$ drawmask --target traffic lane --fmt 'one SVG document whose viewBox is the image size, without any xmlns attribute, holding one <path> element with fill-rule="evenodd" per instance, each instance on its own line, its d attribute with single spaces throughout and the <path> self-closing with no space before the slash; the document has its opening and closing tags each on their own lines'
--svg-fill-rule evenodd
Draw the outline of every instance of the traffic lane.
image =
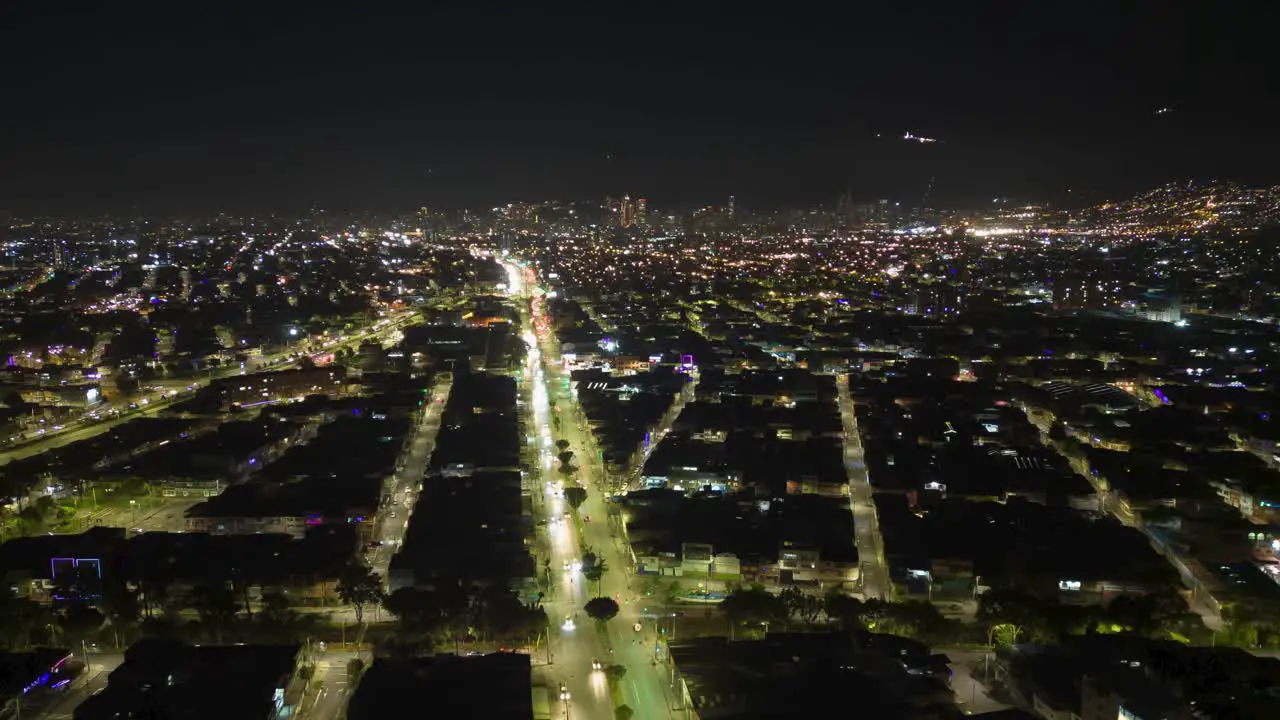
<svg viewBox="0 0 1280 720">
<path fill-rule="evenodd" d="M 34 455 L 103 433 L 118 425 L 140 417 L 144 417 L 156 414 L 176 403 L 188 399 L 191 394 L 164 400 L 149 401 L 143 405 L 140 399 L 137 409 L 116 408 L 121 413 L 107 419 L 93 421 L 84 416 L 66 421 L 63 430 L 50 431 L 12 444 L 9 450 L 0 454 L 1 458 L 20 459 Z M 200 387 L 208 383 L 207 379 L 192 380 L 188 384 Z M 108 404 L 105 409 L 101 408 L 96 412 L 111 414 L 112 407 Z"/>
<path fill-rule="evenodd" d="M 622 653 L 623 663 L 628 669 L 625 677 L 624 700 L 635 712 L 635 717 L 644 718 L 671 717 L 672 698 L 668 680 L 665 674 L 665 664 L 657 660 L 654 641 L 642 640 L 633 644 L 625 642 L 625 647 L 617 652 Z M 622 632 L 635 632 L 625 628 Z"/>
<path fill-rule="evenodd" d="M 158 407 L 151 407 L 116 418 L 60 432 L 52 437 L 42 438 L 27 442 L 0 453 L 5 462 L 30 457 L 102 434 L 119 425 L 137 418 L 155 414 L 169 405 L 165 405 Z"/>
<path fill-rule="evenodd" d="M 584 449 L 587 455 L 580 467 L 579 476 L 585 482 L 584 486 L 587 491 L 586 499 L 580 509 L 580 515 L 584 521 L 583 525 L 584 539 L 598 554 L 605 558 L 609 576 L 616 572 L 622 573 L 626 566 L 620 547 L 620 539 L 614 536 L 608 519 L 607 506 L 603 494 L 590 479 L 597 469 L 597 464 L 589 457 L 592 450 L 588 445 L 581 431 L 575 428 L 570 433 L 570 443 Z M 606 595 L 625 589 L 625 578 L 622 578 L 621 586 L 607 591 Z"/>
<path fill-rule="evenodd" d="M 593 504 L 588 501 L 581 508 L 589 512 L 582 513 L 583 518 L 591 517 L 590 522 L 584 522 L 584 539 L 597 555 L 605 560 L 606 568 L 602 592 L 611 597 L 616 593 L 626 594 L 627 588 L 625 569 L 626 565 L 625 560 L 618 547 L 617 539 L 612 535 L 606 512 L 601 501 Z"/>
<path fill-rule="evenodd" d="M 640 616 L 642 608 L 639 602 L 633 600 L 624 604 L 618 618 L 611 625 L 616 661 L 628 668 L 625 678 L 624 699 L 636 712 L 636 717 L 655 718 L 670 716 L 671 698 L 669 684 L 664 673 L 665 665 L 658 661 L 657 649 L 658 637 L 651 621 L 645 622 Z M 639 633 L 633 629 L 638 622 L 643 627 Z"/>
<path fill-rule="evenodd" d="M 878 520 L 874 506 L 874 497 L 865 468 L 865 463 L 856 421 L 856 415 L 852 401 L 848 395 L 847 378 L 838 379 L 839 401 L 843 424 L 846 465 L 850 491 L 850 507 L 855 523 L 855 546 L 864 565 L 864 576 L 862 580 L 862 593 L 864 597 L 884 597 L 889 589 L 888 573 L 879 550 L 881 542 L 878 535 Z"/>
<path fill-rule="evenodd" d="M 577 544 L 572 522 L 563 522 L 547 528 L 554 534 L 551 544 L 553 599 L 547 604 L 552 636 L 552 691 L 554 700 L 560 683 L 564 682 L 570 693 L 570 712 L 582 717 L 611 717 L 611 701 L 603 675 L 592 671 L 592 661 L 598 659 L 607 664 L 608 652 L 601 640 L 598 630 L 582 609 L 589 597 L 581 572 L 572 565 L 577 558 Z M 554 514 L 564 502 L 553 495 L 552 502 L 547 503 L 548 511 Z M 563 567 L 566 562 L 570 564 L 568 571 Z M 566 622 L 566 618 L 572 618 L 572 625 Z"/>
<path fill-rule="evenodd" d="M 662 665 L 655 661 L 655 645 L 657 638 L 651 622 L 644 622 L 641 616 L 644 608 L 628 586 L 629 575 L 620 547 L 611 536 L 607 521 L 593 522 L 586 524 L 588 542 L 605 558 L 608 568 L 604 578 L 604 595 L 619 601 L 619 614 L 608 626 L 614 652 L 610 658 L 612 662 L 621 664 L 628 669 L 623 684 L 624 698 L 636 713 L 636 717 L 655 718 L 668 716 L 670 707 L 667 686 L 661 674 Z M 603 519 L 604 503 L 597 498 L 596 507 Z M 641 623 L 642 632 L 635 632 L 634 625 Z"/>
<path fill-rule="evenodd" d="M 570 694 L 569 707 L 558 707 L 580 717 L 612 717 L 612 700 L 604 674 L 591 670 L 592 660 L 598 660 L 606 666 L 618 661 L 605 644 L 600 633 L 580 609 L 596 592 L 573 566 L 567 572 L 563 565 L 578 560 L 579 539 L 572 522 L 548 523 L 552 571 L 561 575 L 554 583 L 556 599 L 549 604 L 556 614 L 558 642 L 553 642 L 553 658 L 560 671 L 556 676 L 560 682 L 565 682 Z M 561 412 L 561 428 L 555 433 L 568 441 L 579 456 L 579 473 L 590 476 L 592 470 L 591 449 L 574 423 Z M 584 524 L 583 540 L 594 548 L 610 568 L 617 568 L 621 564 L 610 543 L 596 530 L 597 522 Z M 588 499 L 580 511 L 586 517 L 595 512 L 603 519 L 603 503 L 588 482 Z M 567 506 L 560 496 L 551 494 L 545 506 L 549 519 L 561 516 Z M 544 372 L 542 380 L 549 396 L 554 392 L 549 374 Z M 574 629 L 566 629 L 562 615 L 570 615 L 576 617 Z M 606 574 L 606 584 L 622 576 L 611 569 Z M 541 408 L 534 407 L 535 424 L 543 419 Z M 619 617 L 605 627 L 608 634 L 618 622 Z M 544 484 L 550 479 L 540 469 L 539 475 Z M 659 717 L 643 714 L 639 717 Z"/>
<path fill-rule="evenodd" d="M 622 600 L 619 616 L 609 624 L 608 631 L 614 644 L 614 652 L 610 657 L 613 662 L 621 662 L 628 670 L 624 685 L 624 699 L 637 713 L 637 717 L 661 717 L 670 715 L 664 709 L 668 707 L 651 653 L 652 644 L 643 643 L 632 628 L 640 610 L 627 587 L 626 564 L 615 538 L 610 534 L 604 498 L 588 481 L 588 497 L 581 509 L 584 518 L 594 515 L 596 520 L 584 524 L 584 539 L 605 561 L 608 568 L 604 580 L 604 594 Z M 563 416 L 561 434 L 581 456 L 579 473 L 590 479 L 595 476 L 594 439 L 576 423 L 576 412 L 567 417 Z M 578 598 L 583 596 L 585 588 L 579 586 L 572 589 Z M 600 712 L 609 712 L 607 705 Z M 556 377 L 554 370 L 549 376 Z"/>
<path fill-rule="evenodd" d="M 378 528 L 374 536 L 382 544 L 369 553 L 373 569 L 385 578 L 391 558 L 405 536 L 417 498 L 417 489 L 429 463 L 430 456 L 434 450 L 439 414 L 452 384 L 446 380 L 436 384 L 429 397 L 429 404 L 415 429 L 417 434 L 409 447 L 401 469 L 398 473 L 392 487 L 390 505 L 379 513 Z M 397 515 L 393 518 L 389 516 L 393 512 Z"/>
<path fill-rule="evenodd" d="M 572 563 L 578 560 L 578 540 L 572 521 L 550 525 L 553 584 L 556 590 L 550 606 L 556 639 L 553 645 L 553 659 L 559 670 L 558 677 L 569 686 L 572 711 L 589 713 L 584 717 L 610 717 L 612 702 L 604 676 L 591 670 L 592 660 L 600 660 L 604 665 L 613 664 L 613 657 L 597 629 L 582 609 L 589 598 L 594 596 L 594 590 Z M 562 499 L 553 495 L 547 505 L 548 513 L 557 514 L 565 504 Z M 567 615 L 574 618 L 573 628 L 569 629 L 564 620 Z M 569 569 L 565 571 L 564 563 L 570 563 Z"/>
<path fill-rule="evenodd" d="M 50 705 L 44 716 L 50 720 L 71 720 L 74 714 L 74 710 L 90 696 L 106 687 L 110 675 L 124 660 L 123 653 L 92 653 L 85 674 L 73 684 L 62 699 Z M 84 660 L 80 654 L 76 652 L 76 659 Z"/>
<path fill-rule="evenodd" d="M 603 673 L 593 670 L 593 662 L 598 661 L 605 667 L 615 662 L 614 655 L 606 645 L 601 634 L 594 621 L 586 617 L 585 613 L 577 612 L 578 618 L 573 629 L 559 628 L 559 643 L 553 648 L 554 674 L 558 681 L 565 683 L 570 693 L 570 702 L 575 712 L 587 712 L 582 717 L 611 717 L 612 701 Z M 567 613 L 580 604 L 583 595 L 577 593 L 574 602 L 563 602 L 555 604 Z"/>
<path fill-rule="evenodd" d="M 138 526 L 147 531 L 174 532 L 186 530 L 186 512 L 202 500 L 188 499 L 182 499 L 181 501 L 173 502 L 158 510 L 146 519 Z"/>
<path fill-rule="evenodd" d="M 595 621 L 586 621 L 571 631 L 564 631 L 558 652 L 554 651 L 554 663 L 550 669 L 552 679 L 556 684 L 551 687 L 553 699 L 558 702 L 558 684 L 563 682 L 569 693 L 570 717 L 589 718 L 612 718 L 612 702 L 604 674 L 591 668 L 593 660 L 599 660 L 605 665 L 609 664 L 609 655 L 600 641 L 597 629 L 590 626 Z"/>
<path fill-rule="evenodd" d="M 166 400 L 157 400 L 141 406 L 136 410 L 112 419 L 76 428 L 68 428 L 55 434 L 48 433 L 40 438 L 32 438 L 5 452 L 0 452 L 0 457 L 9 460 L 28 457 L 100 434 L 119 424 L 138 418 L 156 414 L 176 403 L 188 399 L 189 394 Z M 287 369 L 293 362 L 289 361 L 289 353 L 278 353 L 261 359 L 253 373 Z M 206 386 L 213 380 L 219 380 L 244 374 L 243 369 L 232 366 L 220 370 L 211 377 L 197 377 L 181 383 L 198 388 Z M 362 334 L 351 336 L 347 341 L 336 343 L 332 347 L 342 347 L 398 329 L 398 326 L 374 330 L 364 330 Z M 73 420 L 72 423 L 81 424 L 83 420 Z"/>
<path fill-rule="evenodd" d="M 114 507 L 92 511 L 83 517 L 84 526 L 122 527 L 129 529 L 139 529 L 146 532 L 177 532 L 186 530 L 186 512 L 192 507 L 201 502 L 204 498 L 182 498 L 166 499 L 162 498 L 158 506 L 145 507 L 155 501 L 147 498 L 139 508 Z"/>
<path fill-rule="evenodd" d="M 973 662 L 963 662 L 947 653 L 952 661 L 949 666 L 952 670 L 951 687 L 957 703 L 966 714 L 978 714 L 1008 709 L 1010 706 L 991 697 L 988 687 L 983 681 L 983 666 L 981 661 Z"/>
<path fill-rule="evenodd" d="M 300 715 L 307 720 L 339 720 L 347 700 L 348 684 L 347 664 L 358 655 L 353 652 L 335 652 L 322 654 L 318 663 L 316 679 L 320 681 L 318 691 L 314 690 L 307 696 L 312 704 L 309 712 L 304 708 Z"/>
<path fill-rule="evenodd" d="M 9 462 L 34 456 L 100 435 L 120 425 L 136 419 L 155 415 L 172 406 L 175 402 L 190 399 L 185 395 L 172 401 L 167 400 L 149 403 L 136 410 L 112 419 L 71 428 L 26 441 L 0 453 L 1 466 Z M 192 382 L 200 388 L 208 384 L 208 380 L 200 380 Z M 270 368 L 276 370 L 285 369 L 285 366 Z M 81 421 L 75 421 L 78 426 Z"/>
</svg>

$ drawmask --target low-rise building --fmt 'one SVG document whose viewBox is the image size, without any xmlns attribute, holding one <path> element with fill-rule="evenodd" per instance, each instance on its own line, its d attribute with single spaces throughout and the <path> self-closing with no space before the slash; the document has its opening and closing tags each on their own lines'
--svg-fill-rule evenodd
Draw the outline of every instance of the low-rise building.
<svg viewBox="0 0 1280 720">
<path fill-rule="evenodd" d="M 364 674 L 347 708 L 346 716 L 352 720 L 378 720 L 403 714 L 406 709 L 430 703 L 430 714 L 442 717 L 467 717 L 491 720 L 532 720 L 534 716 L 534 691 L 532 683 L 530 658 L 526 654 L 492 653 L 486 655 L 466 657 L 449 655 L 415 658 L 385 658 L 375 661 Z"/>
<path fill-rule="evenodd" d="M 306 687 L 306 679 L 300 674 L 304 652 L 300 645 L 280 645 L 190 646 L 174 641 L 143 639 L 125 651 L 124 662 L 110 674 L 106 688 L 90 697 L 74 711 L 75 720 L 113 720 L 124 717 L 152 717 L 204 719 L 243 718 L 282 720 L 294 716 Z"/>
<path fill-rule="evenodd" d="M 767 718 L 822 717 L 856 697 L 857 717 L 933 720 L 963 717 L 946 682 L 914 670 L 929 665 L 932 659 L 927 646 L 902 638 L 886 647 L 874 642 L 853 642 L 848 636 L 837 634 L 794 634 L 778 633 L 761 640 L 732 641 L 719 636 L 672 643 L 663 657 L 667 677 L 675 691 L 675 704 L 690 718 L 748 717 Z"/>
</svg>

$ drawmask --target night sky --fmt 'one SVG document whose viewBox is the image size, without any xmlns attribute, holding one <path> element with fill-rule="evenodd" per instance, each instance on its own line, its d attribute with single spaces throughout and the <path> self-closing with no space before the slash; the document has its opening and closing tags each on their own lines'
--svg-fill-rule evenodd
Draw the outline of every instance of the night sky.
<svg viewBox="0 0 1280 720">
<path fill-rule="evenodd" d="M 955 206 L 1000 196 L 1079 203 L 1176 179 L 1231 179 L 1249 183 L 1280 183 L 1280 106 L 1270 34 L 1280 16 L 1268 3 L 1202 4 L 1198 13 L 1169 3 L 1071 3 L 1050 14 L 1047 3 L 955 3 L 985 9 L 941 12 L 918 2 L 889 14 L 841 4 L 766 4 L 737 4 L 692 15 L 666 2 L 583 5 L 577 13 L 535 12 L 534 3 L 467 4 L 469 11 L 424 11 L 423 4 L 263 3 L 103 3 L 91 13 L 63 3 L 6 3 L 0 13 L 0 209 L 18 213 L 297 211 L 318 202 L 330 209 L 396 211 L 421 206 L 480 206 L 513 200 L 584 199 L 631 192 L 660 208 L 722 202 L 732 193 L 745 208 L 830 203 L 847 190 L 859 199 L 891 198 L 918 205 L 932 181 L 931 206 Z M 927 146 L 901 140 L 906 131 L 940 140 Z"/>
</svg>

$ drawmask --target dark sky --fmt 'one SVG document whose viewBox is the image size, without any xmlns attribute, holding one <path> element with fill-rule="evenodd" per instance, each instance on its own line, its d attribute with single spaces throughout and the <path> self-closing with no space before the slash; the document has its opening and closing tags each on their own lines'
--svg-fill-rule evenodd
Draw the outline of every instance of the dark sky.
<svg viewBox="0 0 1280 720">
<path fill-rule="evenodd" d="M 1280 16 L 1265 3 L 1203 3 L 1198 11 L 1170 3 L 946 3 L 966 7 L 939 13 L 930 3 L 884 3 L 901 10 L 879 12 L 854 3 L 739 3 L 692 14 L 669 2 L 582 4 L 576 12 L 546 12 L 535 3 L 465 4 L 467 11 L 423 9 L 440 3 L 278 3 L 102 3 L 91 13 L 63 3 L 3 3 L 0 24 L 0 206 L 13 212 L 179 212 L 297 210 L 317 201 L 330 208 L 394 211 L 412 207 L 482 205 L 519 199 L 588 198 L 631 191 L 659 206 L 719 202 L 732 193 L 748 208 L 829 202 L 848 188 L 857 197 L 918 202 L 933 178 L 932 205 L 957 205 L 996 195 L 1064 200 L 1126 193 L 1171 179 L 1221 178 L 1253 183 L 1280 182 L 1280 106 L 1270 34 Z M 905 131 L 940 139 L 930 146 L 904 142 Z"/>
</svg>

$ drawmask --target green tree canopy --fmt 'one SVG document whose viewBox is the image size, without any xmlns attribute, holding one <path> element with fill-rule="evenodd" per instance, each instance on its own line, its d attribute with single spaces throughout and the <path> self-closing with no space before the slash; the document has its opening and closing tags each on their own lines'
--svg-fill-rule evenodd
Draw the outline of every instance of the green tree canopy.
<svg viewBox="0 0 1280 720">
<path fill-rule="evenodd" d="M 574 511 L 577 511 L 585 501 L 587 497 L 587 492 L 585 488 L 574 485 L 565 488 L 564 495 L 566 501 Z"/>
<path fill-rule="evenodd" d="M 1054 640 L 1056 633 L 1051 621 L 1056 615 L 1054 605 L 1022 591 L 1010 588 L 990 589 L 980 596 L 976 619 L 994 632 L 999 626 L 1007 626 L 1012 629 L 1007 633 L 996 632 L 993 636 L 995 640 L 1006 639 L 1013 644 L 1024 639 Z"/>
<path fill-rule="evenodd" d="M 730 593 L 720 606 L 721 610 L 730 621 L 740 625 L 745 624 L 778 623 L 785 622 L 789 614 L 783 600 L 759 586 L 748 588 L 740 588 Z"/>
<path fill-rule="evenodd" d="M 845 594 L 836 588 L 827 593 L 823 600 L 823 608 L 829 619 L 838 622 L 844 631 L 851 631 L 866 627 L 863 619 L 865 608 L 863 601 Z"/>
<path fill-rule="evenodd" d="M 587 614 L 598 622 L 603 623 L 607 622 L 617 616 L 620 609 L 618 605 L 613 599 L 605 597 L 597 597 L 588 601 L 584 607 Z"/>
<path fill-rule="evenodd" d="M 337 590 L 341 600 L 352 607 L 355 611 L 357 623 L 362 623 L 364 610 L 369 605 L 380 602 L 383 597 L 383 589 L 381 577 L 362 563 L 355 561 L 345 567 L 339 577 Z"/>
</svg>

